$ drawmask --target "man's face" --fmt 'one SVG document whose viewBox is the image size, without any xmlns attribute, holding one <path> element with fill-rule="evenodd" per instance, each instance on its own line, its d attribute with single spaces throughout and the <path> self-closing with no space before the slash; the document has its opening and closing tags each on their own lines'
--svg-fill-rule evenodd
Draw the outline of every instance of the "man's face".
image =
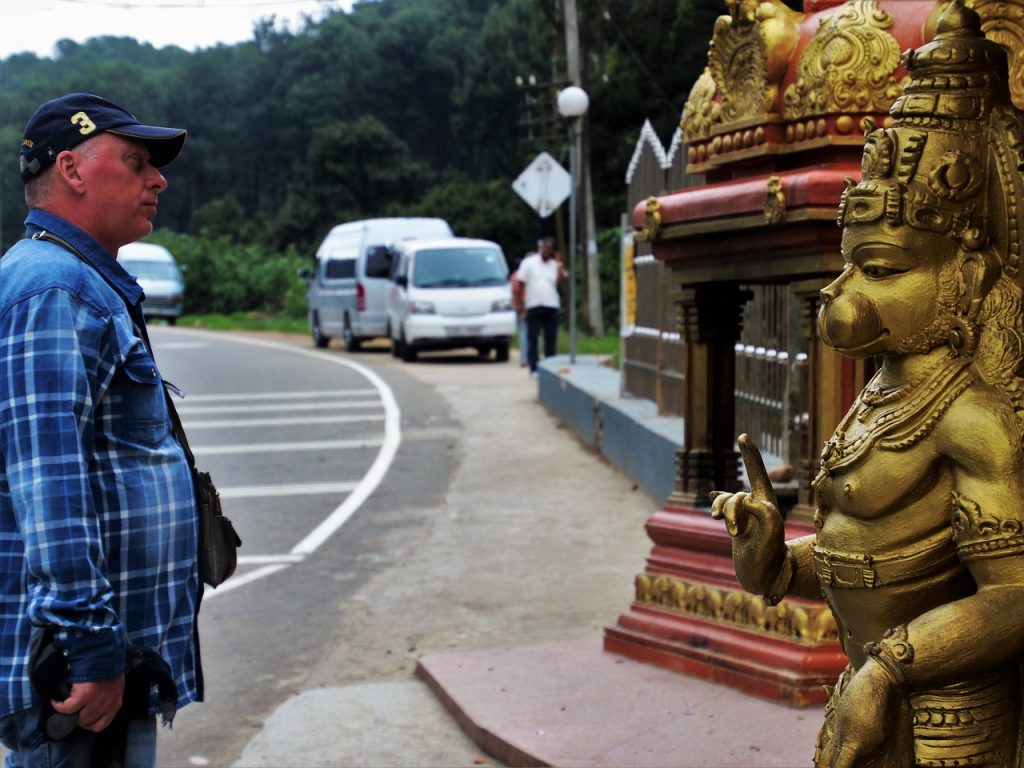
<svg viewBox="0 0 1024 768">
<path fill-rule="evenodd" d="M 944 341 L 948 332 L 951 309 L 956 300 L 952 241 L 947 237 L 904 227 L 876 224 L 848 225 L 843 232 L 842 248 L 846 265 L 841 275 L 821 292 L 822 304 L 819 314 L 819 329 L 824 339 L 839 352 L 849 357 L 864 358 L 879 354 L 902 354 L 927 351 Z"/>
<path fill-rule="evenodd" d="M 79 153 L 78 171 L 85 183 L 83 200 L 88 216 L 88 231 L 114 255 L 121 245 L 141 239 L 152 231 L 152 220 L 157 212 L 157 197 L 167 186 L 166 178 L 150 163 L 148 149 L 144 143 L 105 133 L 89 140 L 88 150 Z"/>
<path fill-rule="evenodd" d="M 553 241 L 545 240 L 541 244 L 541 248 L 540 252 L 542 259 L 546 261 L 554 258 L 555 254 Z"/>
</svg>

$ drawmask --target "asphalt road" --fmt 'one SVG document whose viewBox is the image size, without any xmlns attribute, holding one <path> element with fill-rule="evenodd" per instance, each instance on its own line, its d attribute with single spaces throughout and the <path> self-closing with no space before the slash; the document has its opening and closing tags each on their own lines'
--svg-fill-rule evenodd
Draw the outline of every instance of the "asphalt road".
<svg viewBox="0 0 1024 768">
<path fill-rule="evenodd" d="M 161 735 L 160 766 L 230 765 L 269 713 L 308 682 L 312 669 L 336 640 L 346 616 L 341 607 L 374 575 L 400 566 L 402 552 L 384 544 L 384 535 L 405 529 L 411 541 L 444 496 L 454 464 L 458 430 L 442 397 L 399 372 L 389 371 L 386 384 L 373 370 L 386 355 L 369 353 L 365 362 L 334 353 L 323 353 L 253 338 L 153 328 L 154 347 L 162 373 L 187 393 L 178 408 L 200 466 L 211 472 L 222 494 L 224 508 L 244 541 L 238 571 L 229 583 L 206 595 L 199 620 L 207 694 L 205 704 L 183 710 L 171 734 Z"/>
</svg>

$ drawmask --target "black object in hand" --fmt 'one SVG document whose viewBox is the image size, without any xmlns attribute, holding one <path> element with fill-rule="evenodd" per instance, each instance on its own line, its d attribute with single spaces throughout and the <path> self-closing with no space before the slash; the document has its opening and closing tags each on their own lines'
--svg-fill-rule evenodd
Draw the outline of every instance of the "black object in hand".
<svg viewBox="0 0 1024 768">
<path fill-rule="evenodd" d="M 52 628 L 35 630 L 30 643 L 29 670 L 30 679 L 34 689 L 42 700 L 39 728 L 51 740 L 58 741 L 67 737 L 77 725 L 78 713 L 67 714 L 57 713 L 51 705 L 51 701 L 62 701 L 70 695 L 71 687 L 66 679 L 69 667 L 65 653 L 54 645 Z"/>
</svg>

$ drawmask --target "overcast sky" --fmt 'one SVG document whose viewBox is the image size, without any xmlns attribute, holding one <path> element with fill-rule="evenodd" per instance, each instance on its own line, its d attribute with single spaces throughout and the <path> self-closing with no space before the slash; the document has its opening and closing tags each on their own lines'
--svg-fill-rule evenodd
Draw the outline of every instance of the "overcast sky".
<svg viewBox="0 0 1024 768">
<path fill-rule="evenodd" d="M 219 42 L 230 44 L 250 39 L 254 23 L 260 18 L 275 16 L 278 29 L 287 24 L 292 31 L 301 28 L 303 13 L 319 21 L 330 8 L 350 9 L 353 0 L 0 0 L 0 59 L 18 52 L 28 51 L 51 58 L 56 41 L 66 38 L 79 42 L 101 35 L 129 36 L 157 47 L 175 45 L 190 51 L 215 45 Z"/>
</svg>

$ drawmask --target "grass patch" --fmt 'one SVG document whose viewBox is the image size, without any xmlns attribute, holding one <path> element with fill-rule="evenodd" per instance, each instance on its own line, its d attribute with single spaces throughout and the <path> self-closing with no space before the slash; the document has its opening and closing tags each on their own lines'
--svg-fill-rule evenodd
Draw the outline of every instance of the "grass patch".
<svg viewBox="0 0 1024 768">
<path fill-rule="evenodd" d="M 609 364 L 617 369 L 620 365 L 620 337 L 616 335 L 594 336 L 577 332 L 576 351 L 578 356 L 596 356 L 609 358 Z M 567 329 L 560 327 L 557 342 L 557 350 L 560 355 L 569 355 L 569 334 Z M 512 342 L 512 348 L 519 349 L 519 336 L 518 331 Z"/>
<path fill-rule="evenodd" d="M 178 325 L 183 327 L 204 328 L 215 330 L 242 330 L 305 334 L 309 332 L 306 318 L 272 315 L 260 312 L 239 312 L 227 315 L 219 314 L 191 315 L 183 316 L 178 319 Z"/>
<path fill-rule="evenodd" d="M 240 312 L 227 315 L 219 314 L 189 315 L 180 317 L 177 324 L 182 327 L 201 328 L 224 331 L 237 330 L 264 331 L 286 333 L 309 334 L 308 319 L 275 315 L 259 312 Z M 619 335 L 594 336 L 577 333 L 577 356 L 597 356 L 608 357 L 612 366 L 618 368 L 620 363 L 620 339 Z M 559 354 L 569 355 L 569 335 L 566 329 L 560 327 L 557 346 Z M 518 348 L 518 333 L 513 337 L 512 344 L 513 348 Z"/>
<path fill-rule="evenodd" d="M 614 358 L 616 367 L 618 367 L 618 360 L 620 348 L 620 339 L 619 335 L 609 336 L 591 336 L 577 333 L 576 350 L 578 355 L 587 355 L 606 356 Z M 560 329 L 558 343 L 559 354 L 569 354 L 569 335 L 567 331 Z"/>
</svg>

